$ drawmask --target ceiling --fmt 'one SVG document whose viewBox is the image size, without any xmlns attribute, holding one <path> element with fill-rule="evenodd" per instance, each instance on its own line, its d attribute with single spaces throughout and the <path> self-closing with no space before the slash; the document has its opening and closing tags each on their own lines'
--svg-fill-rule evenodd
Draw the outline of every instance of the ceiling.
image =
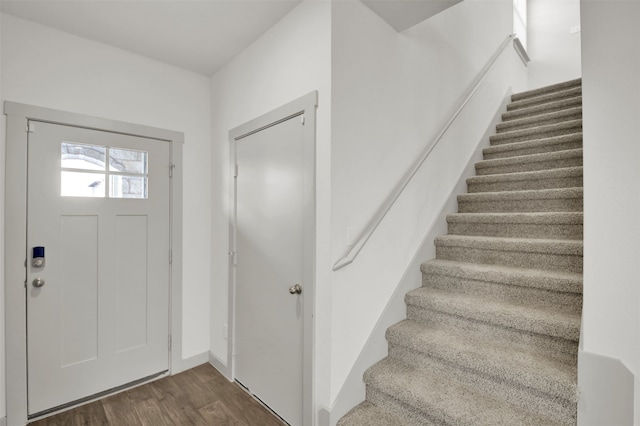
<svg viewBox="0 0 640 426">
<path fill-rule="evenodd" d="M 257 39 L 295 7 L 302 0 L 0 0 L 0 11 L 86 38 L 107 44 L 208 76 L 213 74 Z"/>
<path fill-rule="evenodd" d="M 362 0 L 363 3 L 382 18 L 399 32 L 403 31 L 421 22 L 462 1 L 463 0 Z"/>
<path fill-rule="evenodd" d="M 18 17 L 171 64 L 207 76 L 212 75 L 256 40 L 299 4 L 303 0 L 0 0 L 0 11 Z M 361 0 L 366 5 L 398 31 L 402 31 L 463 0 Z"/>
</svg>

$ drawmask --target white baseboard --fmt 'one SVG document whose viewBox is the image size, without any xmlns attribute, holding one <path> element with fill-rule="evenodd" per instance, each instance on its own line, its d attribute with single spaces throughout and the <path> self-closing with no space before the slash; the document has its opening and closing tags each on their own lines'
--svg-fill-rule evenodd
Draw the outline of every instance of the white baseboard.
<svg viewBox="0 0 640 426">
<path fill-rule="evenodd" d="M 209 351 L 208 356 L 209 363 L 228 379 L 230 381 L 234 380 L 230 371 L 229 372 L 228 364 L 221 361 L 216 355 Z"/>
<path fill-rule="evenodd" d="M 198 354 L 182 360 L 181 366 L 183 371 L 199 366 L 208 362 L 208 355 L 207 351 L 202 353 Z"/>
</svg>

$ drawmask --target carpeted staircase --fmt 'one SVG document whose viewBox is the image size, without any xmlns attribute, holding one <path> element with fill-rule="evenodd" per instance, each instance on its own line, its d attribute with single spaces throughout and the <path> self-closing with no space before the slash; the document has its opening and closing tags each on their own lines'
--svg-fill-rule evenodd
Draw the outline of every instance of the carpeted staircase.
<svg viewBox="0 0 640 426">
<path fill-rule="evenodd" d="M 389 328 L 386 334 L 389 347 L 389 356 L 368 369 L 364 376 L 368 398 L 339 421 L 338 426 L 365 425 L 536 425 L 575 424 L 577 407 L 577 357 L 582 301 L 583 234 L 581 80 L 567 82 L 514 95 L 488 148 L 484 150 L 484 160 L 476 164 L 477 176 L 467 179 L 468 193 L 458 196 L 459 213 L 448 216 L 448 234 L 435 239 L 436 259 L 422 264 L 423 286 L 406 294 L 407 319 Z"/>
</svg>

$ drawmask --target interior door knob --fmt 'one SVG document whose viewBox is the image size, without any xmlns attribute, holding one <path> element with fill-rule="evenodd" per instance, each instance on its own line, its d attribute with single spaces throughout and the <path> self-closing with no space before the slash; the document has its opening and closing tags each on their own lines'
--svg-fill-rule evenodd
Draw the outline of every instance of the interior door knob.
<svg viewBox="0 0 640 426">
<path fill-rule="evenodd" d="M 293 295 L 296 294 L 301 294 L 302 292 L 302 288 L 299 284 L 295 284 L 295 285 L 289 288 L 289 293 Z"/>
<path fill-rule="evenodd" d="M 44 280 L 40 278 L 37 278 L 33 280 L 32 285 L 37 288 L 43 287 L 45 283 L 45 281 Z"/>
</svg>

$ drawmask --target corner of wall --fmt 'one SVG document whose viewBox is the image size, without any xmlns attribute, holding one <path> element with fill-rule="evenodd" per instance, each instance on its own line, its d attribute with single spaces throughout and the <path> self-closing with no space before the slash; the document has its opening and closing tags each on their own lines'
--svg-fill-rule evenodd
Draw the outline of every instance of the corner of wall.
<svg viewBox="0 0 640 426">
<path fill-rule="evenodd" d="M 3 243 L 0 246 L 0 324 L 3 324 L 0 328 L 0 418 L 0 426 L 6 426 L 6 394 L 5 363 L 5 345 L 4 322 L 4 199 L 5 201 L 4 192 L 5 183 L 4 172 L 0 176 L 0 239 Z M 5 164 L 5 115 L 0 113 L 0 164 L 3 168 Z M 2 26 L 2 13 L 0 13 L 0 108 L 2 108 L 4 101 L 2 87 Z"/>
<path fill-rule="evenodd" d="M 582 426 L 617 425 L 634 425 L 634 393 L 635 381 L 634 374 L 618 359 L 613 358 L 585 351 L 579 351 L 578 358 L 578 385 L 579 389 L 578 414 L 578 424 Z"/>
<path fill-rule="evenodd" d="M 208 354 L 208 361 L 210 365 L 211 365 L 222 374 L 230 381 L 233 381 L 233 377 L 229 368 L 228 364 L 221 361 L 211 350 Z"/>
<path fill-rule="evenodd" d="M 191 369 L 206 363 L 209 361 L 209 352 L 204 352 L 197 354 L 184 359 L 182 361 L 181 367 L 183 371 Z"/>
<path fill-rule="evenodd" d="M 331 413 L 325 407 L 321 407 L 318 411 L 318 416 L 317 423 L 315 423 L 319 426 L 330 426 L 331 422 L 330 417 L 331 419 Z"/>
</svg>

